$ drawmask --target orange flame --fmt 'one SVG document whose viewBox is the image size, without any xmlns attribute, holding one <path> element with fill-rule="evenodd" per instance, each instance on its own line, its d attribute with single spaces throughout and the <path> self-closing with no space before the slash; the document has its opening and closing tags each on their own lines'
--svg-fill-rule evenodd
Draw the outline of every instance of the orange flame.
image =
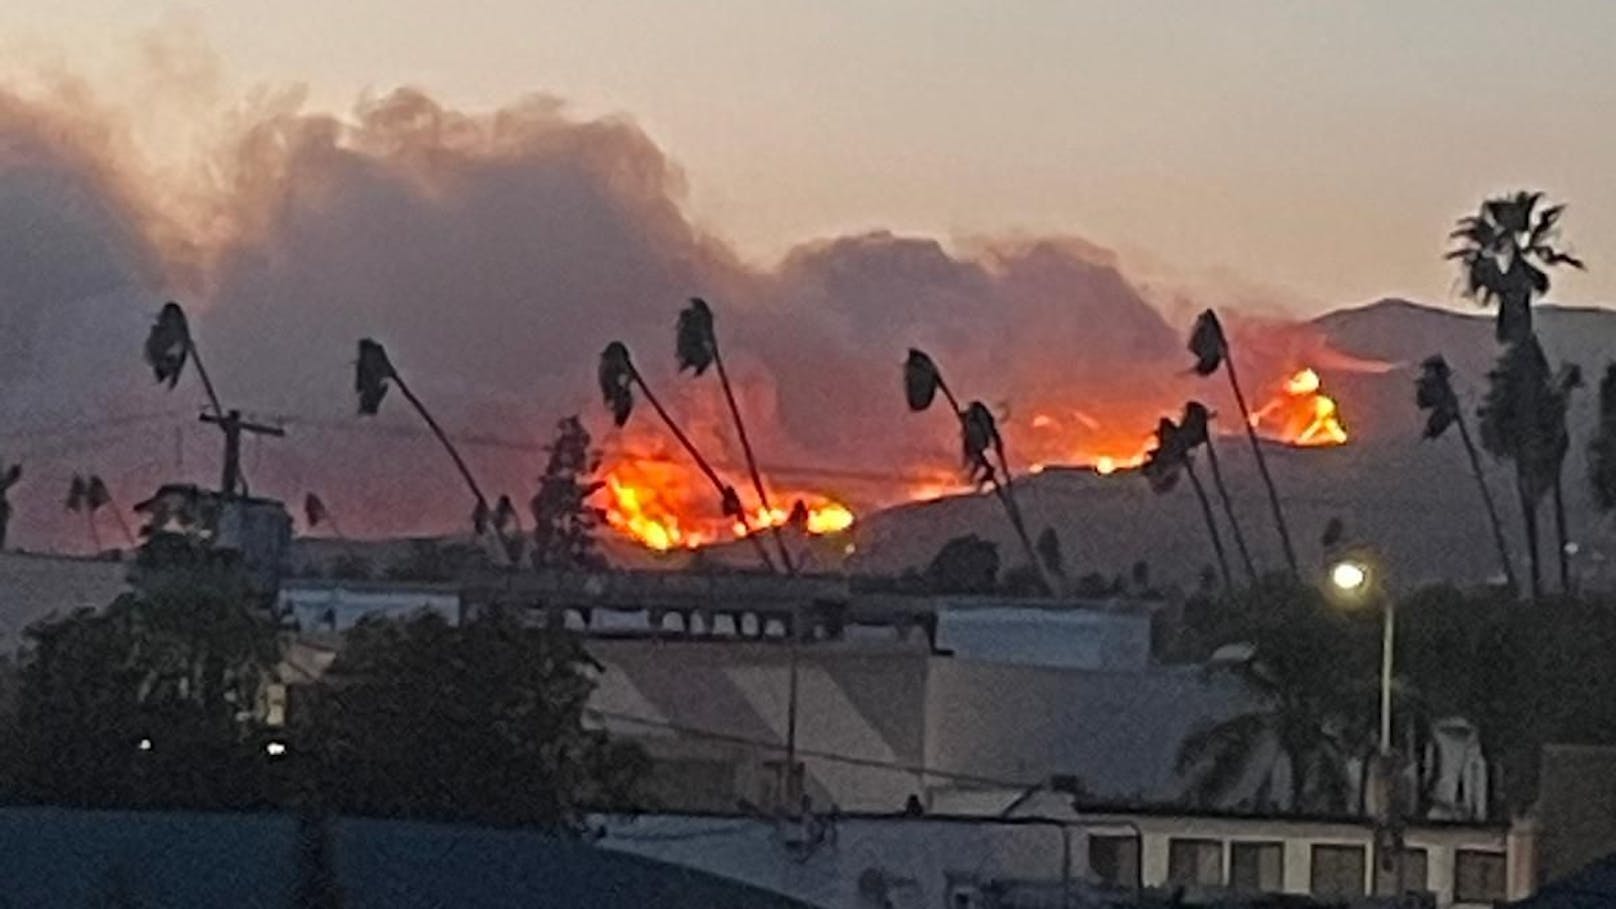
<svg viewBox="0 0 1616 909">
<path fill-rule="evenodd" d="M 610 500 L 602 503 L 608 525 L 654 550 L 689 549 L 745 537 L 747 526 L 723 515 L 710 485 L 695 469 L 660 457 L 616 459 L 606 470 L 602 492 Z M 786 502 L 802 502 L 806 510 L 805 531 L 818 536 L 845 531 L 856 521 L 853 511 L 841 503 L 817 493 L 773 490 L 770 497 Z M 764 509 L 759 505 L 747 514 L 753 530 L 789 524 L 792 515 L 789 508 Z"/>
<path fill-rule="evenodd" d="M 1348 441 L 1348 434 L 1340 421 L 1338 408 L 1334 400 L 1320 392 L 1321 382 L 1319 375 L 1311 368 L 1303 367 L 1287 378 L 1281 387 L 1281 393 L 1269 400 L 1262 408 L 1251 414 L 1252 425 L 1260 432 L 1296 446 L 1326 446 L 1343 444 Z"/>
</svg>

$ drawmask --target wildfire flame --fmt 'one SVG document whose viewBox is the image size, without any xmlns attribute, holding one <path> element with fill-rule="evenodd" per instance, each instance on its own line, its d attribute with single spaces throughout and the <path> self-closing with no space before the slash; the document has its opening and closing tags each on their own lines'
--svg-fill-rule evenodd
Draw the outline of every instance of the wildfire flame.
<svg viewBox="0 0 1616 909">
<path fill-rule="evenodd" d="M 747 526 L 722 514 L 708 481 L 692 468 L 661 458 L 623 458 L 611 464 L 604 475 L 602 493 L 607 500 L 601 503 L 608 525 L 654 550 L 690 549 L 745 537 Z M 856 521 L 853 511 L 841 503 L 818 493 L 773 490 L 770 498 L 789 503 L 802 502 L 806 513 L 803 529 L 814 536 L 846 531 Z M 791 521 L 791 508 L 776 507 L 769 511 L 757 506 L 747 513 L 753 531 L 775 526 L 787 526 Z"/>
<path fill-rule="evenodd" d="M 1258 431 L 1297 446 L 1326 446 L 1344 444 L 1349 437 L 1341 422 L 1336 401 L 1320 392 L 1321 382 L 1319 375 L 1311 368 L 1303 367 L 1286 379 L 1281 388 L 1281 393 L 1251 415 L 1252 424 Z"/>
<path fill-rule="evenodd" d="M 611 458 L 604 471 L 601 503 L 609 526 L 656 551 L 691 549 L 744 538 L 747 527 L 722 514 L 709 481 L 694 467 L 672 454 L 639 454 Z M 1153 424 L 1157 416 L 1177 417 L 1176 406 L 1155 412 L 1136 407 L 1106 411 L 1051 408 L 1033 413 L 1010 440 L 1012 450 L 1034 459 L 1026 468 L 1037 474 L 1050 464 L 1069 464 L 1088 468 L 1105 477 L 1141 466 L 1156 443 L 1153 434 L 1140 423 Z M 1291 445 L 1308 447 L 1344 444 L 1348 439 L 1336 402 L 1322 392 L 1321 378 L 1313 368 L 1303 367 L 1271 384 L 1264 404 L 1250 414 L 1252 426 L 1262 436 Z M 753 530 L 791 524 L 794 504 L 800 501 L 806 511 L 801 529 L 810 534 L 832 534 L 848 530 L 856 520 L 852 508 L 824 494 L 787 487 L 771 488 L 772 511 L 753 504 L 747 518 Z M 926 499 L 965 491 L 966 485 L 944 470 L 936 482 L 895 482 L 885 501 Z M 720 471 L 747 500 L 750 486 L 742 472 Z"/>
</svg>

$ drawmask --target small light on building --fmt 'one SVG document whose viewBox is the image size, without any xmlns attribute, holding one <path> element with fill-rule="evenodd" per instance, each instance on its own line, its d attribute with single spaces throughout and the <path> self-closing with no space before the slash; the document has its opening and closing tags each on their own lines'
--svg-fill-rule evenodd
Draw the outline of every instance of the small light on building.
<svg viewBox="0 0 1616 909">
<path fill-rule="evenodd" d="M 286 753 L 287 749 L 286 745 L 282 742 L 276 741 L 271 741 L 266 744 L 265 749 L 268 756 L 273 757 L 278 757 L 282 756 Z"/>
</svg>

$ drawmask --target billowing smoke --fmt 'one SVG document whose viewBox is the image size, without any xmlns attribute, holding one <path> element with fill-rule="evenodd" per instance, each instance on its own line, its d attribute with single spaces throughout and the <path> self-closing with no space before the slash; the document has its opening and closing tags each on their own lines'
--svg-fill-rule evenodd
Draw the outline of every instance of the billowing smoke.
<svg viewBox="0 0 1616 909">
<path fill-rule="evenodd" d="M 370 423 L 354 417 L 350 370 L 358 337 L 380 338 L 412 385 L 458 436 L 490 487 L 525 498 L 555 420 L 585 412 L 605 445 L 675 453 L 638 413 L 627 438 L 608 430 L 592 384 L 596 354 L 609 339 L 626 340 L 643 369 L 723 460 L 737 458 L 714 383 L 675 375 L 671 332 L 677 310 L 694 293 L 709 298 L 765 462 L 832 468 L 819 478 L 794 477 L 860 507 L 903 497 L 900 473 L 950 468 L 955 431 L 943 414 L 908 415 L 898 389 L 898 365 L 911 345 L 931 351 L 959 391 L 994 406 L 1021 457 L 1058 460 L 1085 444 L 1083 433 L 1136 441 L 1187 393 L 1181 326 L 1167 323 L 1107 251 L 1069 236 L 945 244 L 931 238 L 875 233 L 805 242 L 772 268 L 746 263 L 686 216 L 679 168 L 629 119 L 577 119 L 559 100 L 535 95 L 487 113 L 456 112 L 415 88 L 364 101 L 345 117 L 303 111 L 295 93 L 265 94 L 221 119 L 209 149 L 182 168 L 155 165 L 131 139 L 130 113 L 100 106 L 83 87 L 42 95 L 0 94 L 0 419 L 0 456 L 27 462 L 12 539 L 40 546 L 77 531 L 60 513 L 59 494 L 73 470 L 98 470 L 126 504 L 166 479 L 212 480 L 217 440 L 193 422 L 202 396 L 189 376 L 172 396 L 154 388 L 138 359 L 145 326 L 169 295 L 193 311 L 204 357 L 228 403 L 260 416 L 286 418 L 288 439 L 249 445 L 246 470 L 255 490 L 295 500 L 315 488 L 352 533 L 417 532 L 459 527 L 469 505 L 446 461 L 395 399 Z M 1030 428 L 1036 415 L 1063 435 L 1045 439 Z"/>
</svg>

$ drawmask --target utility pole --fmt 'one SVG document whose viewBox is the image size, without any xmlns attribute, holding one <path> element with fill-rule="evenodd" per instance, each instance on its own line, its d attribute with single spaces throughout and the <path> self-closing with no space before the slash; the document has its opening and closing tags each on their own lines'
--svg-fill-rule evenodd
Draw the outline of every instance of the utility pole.
<svg viewBox="0 0 1616 909">
<path fill-rule="evenodd" d="M 225 447 L 220 490 L 221 495 L 227 498 L 235 498 L 241 485 L 240 472 L 240 446 L 242 433 L 280 437 L 285 435 L 284 430 L 279 427 L 245 421 L 239 410 L 231 410 L 222 416 L 205 413 L 200 416 L 201 422 L 218 425 L 224 435 Z"/>
</svg>

